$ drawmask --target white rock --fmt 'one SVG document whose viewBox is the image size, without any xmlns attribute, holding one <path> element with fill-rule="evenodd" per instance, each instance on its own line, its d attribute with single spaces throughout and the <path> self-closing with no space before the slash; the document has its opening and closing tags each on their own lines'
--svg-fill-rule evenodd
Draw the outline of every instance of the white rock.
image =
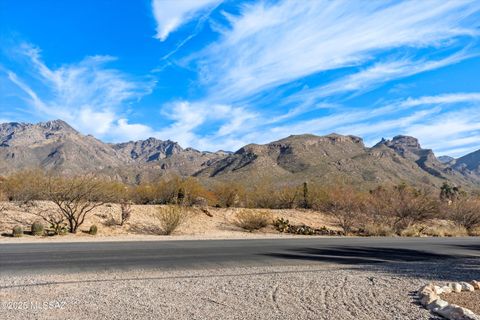
<svg viewBox="0 0 480 320">
<path fill-rule="evenodd" d="M 433 292 L 430 292 L 430 293 L 420 296 L 420 303 L 424 306 L 426 307 L 433 302 L 438 299 L 439 299 L 439 296 Z"/>
<path fill-rule="evenodd" d="M 450 304 L 445 307 L 439 309 L 435 311 L 438 314 L 448 319 L 454 320 L 461 319 L 462 316 L 463 318 L 464 313 L 461 307 L 458 306 L 453 304 Z"/>
<path fill-rule="evenodd" d="M 433 292 L 434 294 L 435 290 L 434 286 L 431 282 L 430 284 L 425 285 L 420 288 L 419 290 L 419 294 L 420 296 L 427 295 Z"/>
<path fill-rule="evenodd" d="M 462 291 L 462 285 L 459 283 L 454 283 L 451 285 L 453 292 L 454 292 L 458 293 Z"/>
<path fill-rule="evenodd" d="M 434 286 L 434 292 L 438 295 L 442 294 L 444 291 L 442 290 L 444 289 L 439 286 Z"/>
<path fill-rule="evenodd" d="M 471 283 L 474 288 L 474 289 L 479 290 L 480 290 L 480 282 L 475 280 L 474 279 Z"/>
<path fill-rule="evenodd" d="M 460 283 L 462 287 L 462 291 L 469 291 L 471 292 L 475 290 L 473 286 L 469 283 L 465 282 L 462 282 Z"/>
<path fill-rule="evenodd" d="M 427 309 L 428 309 L 435 312 L 440 309 L 444 308 L 448 306 L 448 302 L 445 301 L 439 298 L 428 304 Z"/>
<path fill-rule="evenodd" d="M 420 288 L 418 294 L 420 302 L 424 307 L 426 307 L 431 303 L 437 299 L 439 298 L 435 291 L 434 285 L 431 283 Z"/>
<path fill-rule="evenodd" d="M 479 320 L 480 318 L 480 316 L 477 315 L 470 310 L 466 308 L 460 307 L 462 313 L 463 313 L 461 317 L 459 318 L 462 320 Z"/>
<path fill-rule="evenodd" d="M 453 291 L 452 287 L 448 286 L 444 286 L 442 287 L 443 293 L 448 293 L 446 294 L 451 293 L 453 292 Z"/>
</svg>

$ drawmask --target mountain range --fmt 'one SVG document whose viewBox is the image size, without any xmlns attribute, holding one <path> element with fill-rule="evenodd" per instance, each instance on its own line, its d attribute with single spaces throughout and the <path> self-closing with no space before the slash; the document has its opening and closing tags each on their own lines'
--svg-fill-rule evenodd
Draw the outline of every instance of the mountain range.
<svg viewBox="0 0 480 320">
<path fill-rule="evenodd" d="M 423 149 L 416 138 L 407 136 L 397 136 L 390 140 L 384 139 L 372 147 L 366 147 L 360 137 L 334 134 L 318 136 L 308 134 L 292 136 L 266 144 L 248 144 L 234 153 L 225 151 L 211 152 L 199 151 L 192 148 L 182 148 L 178 143 L 168 140 L 164 141 L 153 138 L 116 144 L 105 143 L 92 136 L 81 134 L 64 121 L 56 120 L 36 124 L 22 123 L 0 123 L 0 164 L 1 176 L 21 170 L 37 168 L 72 175 L 93 172 L 128 182 L 137 183 L 170 174 L 196 177 L 207 182 L 218 181 L 249 184 L 263 182 L 278 184 L 296 184 L 308 181 L 327 183 L 339 181 L 367 186 L 405 182 L 421 186 L 437 186 L 446 181 L 468 187 L 480 187 L 480 150 L 456 159 L 448 157 L 436 157 L 431 149 Z"/>
</svg>

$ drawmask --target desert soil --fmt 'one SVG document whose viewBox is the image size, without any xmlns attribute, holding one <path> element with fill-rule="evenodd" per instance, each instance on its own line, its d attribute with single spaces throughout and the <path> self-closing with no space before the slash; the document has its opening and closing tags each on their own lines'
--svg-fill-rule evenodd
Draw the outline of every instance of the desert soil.
<svg viewBox="0 0 480 320">
<path fill-rule="evenodd" d="M 119 204 L 107 204 L 95 209 L 88 217 L 78 233 L 51 237 L 36 237 L 28 235 L 32 222 L 39 221 L 46 225 L 40 218 L 32 213 L 41 211 L 50 212 L 57 210 L 53 203 L 45 201 L 37 201 L 34 208 L 27 209 L 15 203 L 0 202 L 0 243 L 23 242 L 40 242 L 47 241 L 51 242 L 64 241 L 72 242 L 79 241 L 109 241 L 144 240 L 218 239 L 270 238 L 283 237 L 302 237 L 298 235 L 282 234 L 278 232 L 271 226 L 252 233 L 243 230 L 235 225 L 236 213 L 245 209 L 233 208 L 207 208 L 210 216 L 206 214 L 199 208 L 188 208 L 189 218 L 172 236 L 160 235 L 158 220 L 154 216 L 161 206 L 155 205 L 133 205 L 130 219 L 124 226 L 119 226 L 121 211 Z M 263 209 L 246 209 L 267 212 L 271 214 L 272 219 L 279 218 L 288 219 L 293 225 L 307 225 L 314 228 L 326 227 L 333 230 L 340 230 L 333 217 L 318 211 L 295 209 L 281 209 L 277 210 Z M 435 234 L 440 236 L 450 234 L 455 235 L 454 228 L 451 224 L 442 220 L 428 221 L 428 228 L 435 230 Z M 11 238 L 12 228 L 18 225 L 22 226 L 26 234 L 20 238 Z M 90 237 L 87 232 L 91 225 L 97 225 L 99 234 Z"/>
<path fill-rule="evenodd" d="M 480 291 L 475 291 L 473 292 L 465 292 L 446 294 L 442 295 L 443 299 L 451 304 L 455 304 L 469 309 L 475 313 L 480 315 Z"/>
<path fill-rule="evenodd" d="M 349 267 L 336 265 L 230 268 L 206 270 L 140 271 L 45 275 L 1 276 L 0 281 L 0 319 L 199 319 L 340 319 L 344 320 L 379 319 L 435 319 L 429 312 L 417 304 L 414 293 L 420 285 L 428 281 L 423 275 L 405 273 L 405 266 L 390 264 L 384 269 L 363 266 Z M 408 270 L 417 272 L 422 269 L 427 276 L 429 267 L 410 264 Z"/>
<path fill-rule="evenodd" d="M 160 206 L 152 205 L 132 205 L 132 217 L 123 227 L 116 224 L 120 219 L 121 210 L 119 204 L 108 204 L 95 209 L 87 218 L 76 235 L 69 234 L 65 236 L 45 237 L 35 237 L 27 235 L 21 238 L 14 238 L 8 237 L 15 225 L 21 225 L 27 232 L 34 221 L 41 221 L 38 217 L 19 206 L 13 203 L 0 203 L 6 210 L 0 213 L 0 231 L 4 236 L 0 238 L 0 242 L 53 241 L 71 241 L 101 239 L 116 240 L 140 240 L 159 239 L 159 223 L 154 217 Z M 233 208 L 226 209 L 218 208 L 208 208 L 211 217 L 198 208 L 189 208 L 189 218 L 174 234 L 175 240 L 196 238 L 205 239 L 246 238 L 285 237 L 285 234 L 280 234 L 271 226 L 254 233 L 246 232 L 234 224 L 236 212 L 243 209 Z M 271 212 L 272 218 L 286 218 L 293 224 L 304 224 L 317 228 L 325 226 L 331 229 L 338 229 L 331 217 L 319 212 L 307 210 L 281 210 L 255 209 L 255 210 Z M 51 202 L 36 202 L 37 207 L 28 210 L 35 212 L 42 210 L 57 210 Z M 86 232 L 92 224 L 97 225 L 99 230 L 97 236 L 91 237 Z M 160 236 L 165 240 L 173 237 Z"/>
</svg>

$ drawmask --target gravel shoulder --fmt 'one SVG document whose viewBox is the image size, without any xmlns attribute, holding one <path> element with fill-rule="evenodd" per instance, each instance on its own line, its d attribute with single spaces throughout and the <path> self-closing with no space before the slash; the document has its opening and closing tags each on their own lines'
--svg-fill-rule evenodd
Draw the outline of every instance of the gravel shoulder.
<svg viewBox="0 0 480 320">
<path fill-rule="evenodd" d="M 469 279 L 477 275 L 478 261 L 436 261 L 416 263 L 387 263 L 367 265 L 346 265 L 332 264 L 270 267 L 218 268 L 209 269 L 113 271 L 82 273 L 67 273 L 32 275 L 3 274 L 0 278 L 0 318 L 5 319 L 183 319 L 410 319 L 437 319 L 416 303 L 415 292 L 422 284 L 432 281 L 439 283 L 459 279 Z M 14 302 L 26 308 L 22 310 L 7 308 Z"/>
<path fill-rule="evenodd" d="M 163 272 L 142 271 L 123 273 L 101 273 L 76 275 L 72 274 L 37 277 L 2 277 L 0 296 L 3 306 L 0 314 L 2 319 L 140 319 L 429 319 L 430 314 L 415 304 L 409 293 L 418 287 L 419 282 L 416 278 L 394 277 L 348 268 L 304 266 L 300 267 L 253 268 Z M 25 310 L 6 310 L 5 302 L 27 302 L 28 306 Z M 35 306 L 50 302 L 51 308 L 36 310 L 31 305 L 33 301 Z"/>
</svg>

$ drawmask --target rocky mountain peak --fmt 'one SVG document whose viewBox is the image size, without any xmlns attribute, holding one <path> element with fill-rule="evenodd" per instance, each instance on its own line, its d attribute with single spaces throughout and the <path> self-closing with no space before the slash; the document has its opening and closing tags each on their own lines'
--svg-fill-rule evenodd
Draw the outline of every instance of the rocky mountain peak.
<svg viewBox="0 0 480 320">
<path fill-rule="evenodd" d="M 445 174 L 448 170 L 447 166 L 438 160 L 431 149 L 423 149 L 420 144 L 417 138 L 403 135 L 398 135 L 389 140 L 382 139 L 379 143 L 372 148 L 373 149 L 380 148 L 385 146 L 395 151 L 399 155 L 406 159 L 413 161 L 423 170 L 434 176 L 441 178 L 445 178 Z"/>
<path fill-rule="evenodd" d="M 41 122 L 37 124 L 37 126 L 46 130 L 57 131 L 65 131 L 74 132 L 76 133 L 77 131 L 67 123 L 65 121 L 61 120 L 57 119 L 59 120 L 54 120 L 45 122 Z"/>
<path fill-rule="evenodd" d="M 148 162 L 166 158 L 179 153 L 183 152 L 184 150 L 179 144 L 170 140 L 163 141 L 152 137 L 145 140 L 133 141 L 125 143 L 113 144 L 112 147 L 119 152 L 124 154 L 134 160 L 141 160 L 145 162 Z"/>
<path fill-rule="evenodd" d="M 395 150 L 400 151 L 407 151 L 405 150 L 413 151 L 417 151 L 422 150 L 421 146 L 417 138 L 409 136 L 402 135 L 398 135 L 394 137 L 393 136 L 392 140 L 387 140 L 383 138 L 377 145 L 384 145 Z"/>
<path fill-rule="evenodd" d="M 445 156 L 440 156 L 436 158 L 442 163 L 445 164 L 449 164 L 451 165 L 455 163 L 455 158 L 454 158 L 450 156 L 444 155 Z"/>
</svg>

